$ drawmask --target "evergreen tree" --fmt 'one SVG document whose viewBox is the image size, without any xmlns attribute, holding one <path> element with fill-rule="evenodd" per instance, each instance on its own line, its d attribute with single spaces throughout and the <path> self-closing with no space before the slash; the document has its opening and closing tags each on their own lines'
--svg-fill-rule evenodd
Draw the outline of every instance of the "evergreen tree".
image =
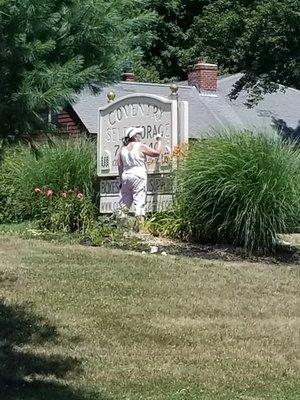
<svg viewBox="0 0 300 400">
<path fill-rule="evenodd" d="M 130 58 L 127 54 L 130 41 L 128 22 L 124 23 L 122 12 L 134 2 L 127 0 L 87 0 L 83 2 L 78 0 L 0 0 L 0 138 L 25 136 L 45 128 L 48 110 L 58 110 L 67 103 L 73 101 L 76 94 L 86 83 L 95 89 L 102 83 L 111 80 L 119 74 L 125 60 Z"/>
</svg>

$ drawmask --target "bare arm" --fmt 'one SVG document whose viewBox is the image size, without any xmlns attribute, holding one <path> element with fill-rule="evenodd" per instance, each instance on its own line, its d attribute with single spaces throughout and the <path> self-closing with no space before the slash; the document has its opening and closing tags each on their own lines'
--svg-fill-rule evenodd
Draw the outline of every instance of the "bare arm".
<svg viewBox="0 0 300 400">
<path fill-rule="evenodd" d="M 123 164 L 121 156 L 121 152 L 119 152 L 117 159 L 117 163 L 120 180 L 122 178 L 123 168 Z"/>
<path fill-rule="evenodd" d="M 140 149 L 143 154 L 143 155 L 151 157 L 159 157 L 161 153 L 161 138 L 157 138 L 157 145 L 156 149 L 153 149 L 148 146 L 144 144 L 142 144 Z"/>
</svg>

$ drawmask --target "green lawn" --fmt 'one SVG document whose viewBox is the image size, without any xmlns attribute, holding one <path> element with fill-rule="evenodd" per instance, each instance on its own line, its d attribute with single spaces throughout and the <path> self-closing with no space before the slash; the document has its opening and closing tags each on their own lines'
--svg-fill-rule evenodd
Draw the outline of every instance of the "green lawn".
<svg viewBox="0 0 300 400">
<path fill-rule="evenodd" d="M 207 400 L 296 400 L 300 397 L 299 376 L 297 366 L 299 330 L 299 265 L 279 265 L 225 263 L 183 258 L 141 255 L 99 248 L 86 248 L 75 245 L 67 245 L 20 239 L 3 235 L 0 239 L 0 400 L 81 400 L 85 399 L 170 400 L 202 399 Z"/>
</svg>

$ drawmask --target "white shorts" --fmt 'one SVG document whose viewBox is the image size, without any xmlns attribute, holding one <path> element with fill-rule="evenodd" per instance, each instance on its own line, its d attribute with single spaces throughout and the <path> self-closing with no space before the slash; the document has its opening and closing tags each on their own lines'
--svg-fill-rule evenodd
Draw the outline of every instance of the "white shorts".
<svg viewBox="0 0 300 400">
<path fill-rule="evenodd" d="M 137 216 L 141 216 L 145 215 L 145 211 L 147 191 L 147 179 L 143 179 L 131 174 L 123 174 L 122 179 L 122 184 L 120 192 L 119 207 L 121 210 L 126 208 L 130 209 L 133 204 L 135 215 Z"/>
</svg>

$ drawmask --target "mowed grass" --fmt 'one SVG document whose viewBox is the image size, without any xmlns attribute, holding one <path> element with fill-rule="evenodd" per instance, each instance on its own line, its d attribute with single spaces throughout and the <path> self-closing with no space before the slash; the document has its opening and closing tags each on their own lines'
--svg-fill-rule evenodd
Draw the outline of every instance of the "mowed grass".
<svg viewBox="0 0 300 400">
<path fill-rule="evenodd" d="M 29 241 L 1 236 L 0 241 L 0 290 L 1 294 L 0 315 L 0 400 L 79 400 L 83 399 L 172 400 L 192 399 L 215 400 L 284 400 L 298 399 L 300 394 L 297 360 L 299 353 L 299 265 L 278 265 L 223 263 L 184 258 L 139 255 L 114 250 L 55 244 L 39 241 Z"/>
</svg>

